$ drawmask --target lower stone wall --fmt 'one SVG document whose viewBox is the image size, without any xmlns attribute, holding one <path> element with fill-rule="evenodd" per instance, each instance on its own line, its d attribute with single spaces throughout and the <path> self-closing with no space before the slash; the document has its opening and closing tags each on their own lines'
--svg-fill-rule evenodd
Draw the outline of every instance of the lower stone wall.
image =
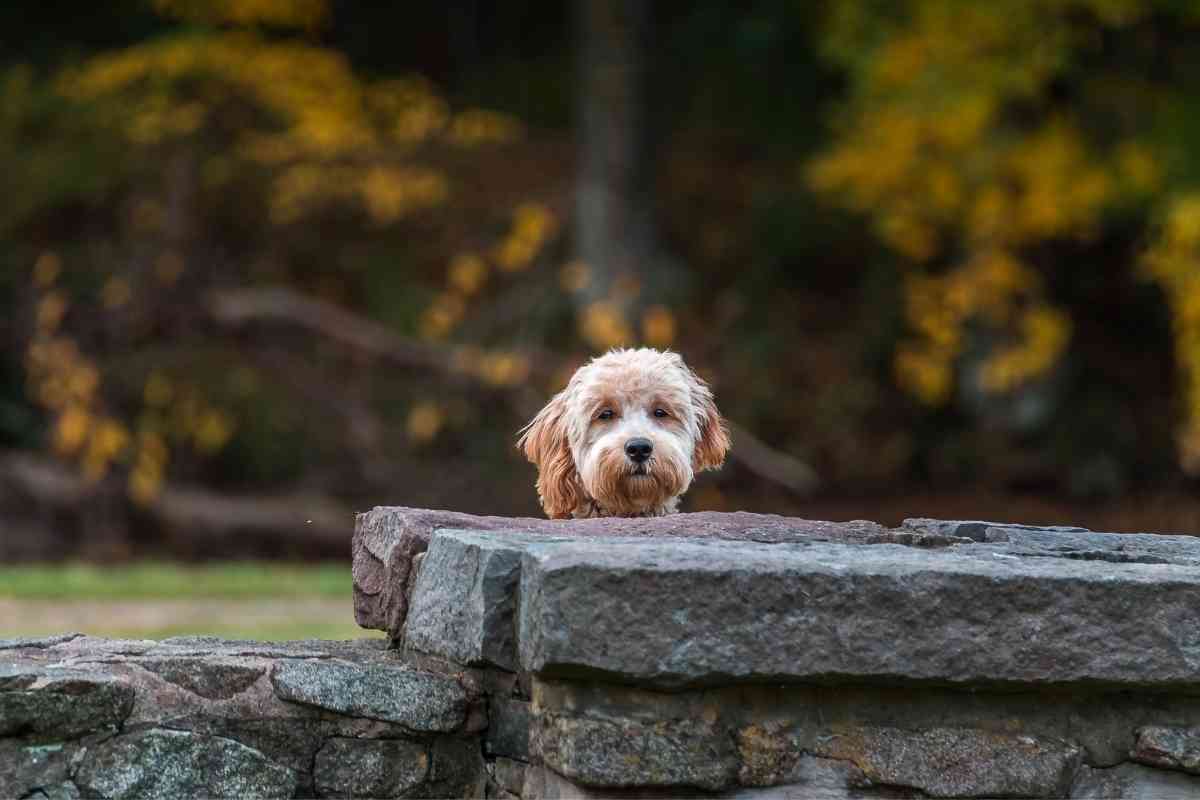
<svg viewBox="0 0 1200 800">
<path fill-rule="evenodd" d="M 369 797 L 482 797 L 486 780 L 481 743 L 486 720 L 480 688 L 468 688 L 457 676 L 413 669 L 377 640 L 275 644 L 184 638 L 154 641 L 121 641 L 70 635 L 47 639 L 0 641 L 0 798 Z"/>
</svg>

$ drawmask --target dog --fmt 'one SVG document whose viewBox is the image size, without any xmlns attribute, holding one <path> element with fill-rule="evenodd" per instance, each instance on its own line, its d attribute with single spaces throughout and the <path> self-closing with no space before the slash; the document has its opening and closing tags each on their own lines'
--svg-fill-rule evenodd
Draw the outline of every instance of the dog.
<svg viewBox="0 0 1200 800">
<path fill-rule="evenodd" d="M 538 469 L 536 486 L 543 511 L 552 519 L 603 517 L 648 517 L 672 514 L 698 471 L 720 468 L 730 447 L 730 436 L 708 385 L 693 372 L 675 352 L 641 349 L 614 349 L 577 369 L 567 385 L 521 430 L 517 446 Z"/>
</svg>

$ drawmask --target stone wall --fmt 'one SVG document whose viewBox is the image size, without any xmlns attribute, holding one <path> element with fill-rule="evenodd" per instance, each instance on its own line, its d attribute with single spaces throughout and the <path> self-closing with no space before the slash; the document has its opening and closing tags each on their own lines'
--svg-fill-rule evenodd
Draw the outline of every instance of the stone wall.
<svg viewBox="0 0 1200 800">
<path fill-rule="evenodd" d="M 382 507 L 359 517 L 354 543 L 355 613 L 361 624 L 387 631 L 391 641 L 266 643 L 190 639 L 123 643 L 77 636 L 0 643 L 0 797 L 119 797 L 242 796 L 563 798 L 567 797 L 907 798 L 942 797 L 1199 798 L 1200 794 L 1200 538 L 912 519 L 896 530 L 865 522 L 823 523 L 747 514 L 687 514 L 651 520 L 511 520 Z"/>
</svg>

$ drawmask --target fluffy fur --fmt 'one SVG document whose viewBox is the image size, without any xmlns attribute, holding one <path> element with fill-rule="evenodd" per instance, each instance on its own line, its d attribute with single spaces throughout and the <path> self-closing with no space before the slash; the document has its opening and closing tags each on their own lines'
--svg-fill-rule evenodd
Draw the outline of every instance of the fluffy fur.
<svg viewBox="0 0 1200 800">
<path fill-rule="evenodd" d="M 721 467 L 730 445 L 728 432 L 707 384 L 688 368 L 678 354 L 644 348 L 613 350 L 578 369 L 565 388 L 550 401 L 521 432 L 518 446 L 538 468 L 537 490 L 544 512 L 551 518 L 659 516 L 675 512 L 680 497 L 688 489 L 696 472 Z M 648 440 L 652 448 L 648 458 L 640 463 L 625 451 L 632 440 Z"/>
</svg>

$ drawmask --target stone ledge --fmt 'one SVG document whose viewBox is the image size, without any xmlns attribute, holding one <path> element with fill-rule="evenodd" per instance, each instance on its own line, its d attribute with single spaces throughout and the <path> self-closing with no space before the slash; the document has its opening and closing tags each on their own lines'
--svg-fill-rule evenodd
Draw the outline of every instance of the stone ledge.
<svg viewBox="0 0 1200 800">
<path fill-rule="evenodd" d="M 655 518 L 560 520 L 475 516 L 456 512 L 395 507 L 379 507 L 357 515 L 352 545 L 355 618 L 362 627 L 387 631 L 396 642 L 402 637 L 408 612 L 408 596 L 414 586 L 413 561 L 426 550 L 435 532 L 447 529 L 489 531 L 507 536 L 517 532 L 584 539 L 607 536 L 625 536 L 643 538 L 691 538 L 770 543 L 777 542 L 828 541 L 848 542 L 897 541 L 935 546 L 949 541 L 944 536 L 916 531 L 891 531 L 873 522 L 834 523 L 743 512 L 729 513 L 709 512 L 678 514 Z"/>
<path fill-rule="evenodd" d="M 1083 686 L 1200 693 L 1200 567 L 1184 563 L 1120 563 L 1076 556 L 1077 548 L 1051 552 L 1016 538 L 990 543 L 971 540 L 933 548 L 890 544 L 786 543 L 771 544 L 679 538 L 669 541 L 632 537 L 565 537 L 444 530 L 436 534 L 415 590 L 408 646 L 460 662 L 522 669 L 547 676 L 584 676 L 669 688 L 746 682 L 940 684 L 993 688 Z M 1199 550 L 1200 540 L 1171 545 Z"/>
</svg>

